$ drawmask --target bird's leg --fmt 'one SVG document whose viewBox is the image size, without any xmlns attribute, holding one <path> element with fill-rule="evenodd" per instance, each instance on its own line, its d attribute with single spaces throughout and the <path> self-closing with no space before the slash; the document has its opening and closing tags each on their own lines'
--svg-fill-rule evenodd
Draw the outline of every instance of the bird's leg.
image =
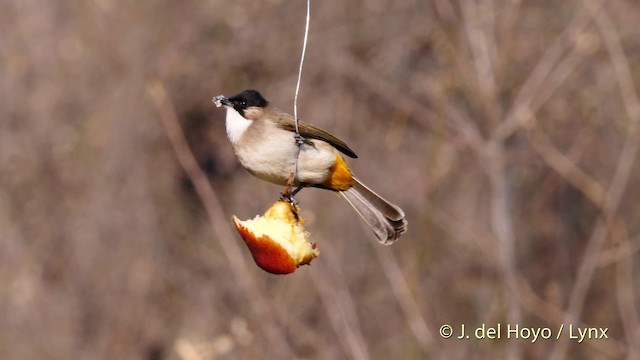
<svg viewBox="0 0 640 360">
<path fill-rule="evenodd" d="M 291 193 L 291 198 L 292 198 L 305 187 L 304 185 L 300 185 L 292 192 Z"/>
<path fill-rule="evenodd" d="M 295 206 L 299 205 L 298 204 L 298 201 L 294 198 L 296 194 L 302 190 L 305 186 L 304 185 L 300 185 L 294 190 L 292 192 L 288 186 L 285 188 L 285 192 L 281 193 L 280 200 L 283 201 L 287 202 Z"/>
<path fill-rule="evenodd" d="M 285 185 L 285 188 L 283 193 L 281 193 L 281 198 L 289 198 L 292 192 L 291 190 L 292 190 L 295 174 L 295 172 L 292 172 L 288 180 Z"/>
<path fill-rule="evenodd" d="M 296 189 L 292 191 L 293 187 L 294 177 L 295 173 L 292 173 L 292 174 L 287 182 L 285 186 L 285 189 L 283 193 L 281 193 L 280 200 L 288 202 L 294 205 L 297 205 L 297 202 L 294 197 L 298 193 L 305 187 L 303 184 L 299 185 Z"/>
<path fill-rule="evenodd" d="M 293 189 L 293 183 L 295 179 L 295 172 L 292 172 L 290 177 L 285 185 L 285 188 L 283 194 L 282 192 L 280 198 L 282 201 L 286 201 L 292 204 L 294 204 L 295 198 L 294 200 L 293 196 L 295 192 L 291 190 Z"/>
</svg>

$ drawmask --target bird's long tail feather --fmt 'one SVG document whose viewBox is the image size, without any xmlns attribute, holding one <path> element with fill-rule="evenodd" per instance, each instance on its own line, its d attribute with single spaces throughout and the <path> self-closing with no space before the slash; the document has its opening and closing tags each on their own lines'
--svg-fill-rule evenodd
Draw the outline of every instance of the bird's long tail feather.
<svg viewBox="0 0 640 360">
<path fill-rule="evenodd" d="M 371 228 L 375 234 L 379 242 L 386 245 L 394 243 L 407 229 L 407 223 L 404 212 L 397 206 L 387 201 L 356 179 L 354 178 L 353 186 L 347 190 L 339 192 L 350 204 Z"/>
</svg>

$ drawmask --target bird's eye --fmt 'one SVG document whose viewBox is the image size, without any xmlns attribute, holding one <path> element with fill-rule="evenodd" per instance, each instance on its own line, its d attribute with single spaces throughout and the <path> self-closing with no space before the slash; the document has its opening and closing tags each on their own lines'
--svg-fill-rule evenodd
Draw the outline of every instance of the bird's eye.
<svg viewBox="0 0 640 360">
<path fill-rule="evenodd" d="M 248 105 L 247 104 L 246 101 L 241 101 L 241 105 L 244 106 Z"/>
</svg>

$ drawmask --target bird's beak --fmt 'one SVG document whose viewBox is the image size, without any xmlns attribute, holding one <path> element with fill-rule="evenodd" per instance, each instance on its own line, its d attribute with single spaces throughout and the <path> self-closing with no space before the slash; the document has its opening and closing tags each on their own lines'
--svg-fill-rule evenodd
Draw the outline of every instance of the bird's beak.
<svg viewBox="0 0 640 360">
<path fill-rule="evenodd" d="M 226 106 L 232 107 L 233 105 L 233 103 L 227 98 L 223 95 L 218 95 L 213 98 L 212 101 L 217 107 Z"/>
</svg>

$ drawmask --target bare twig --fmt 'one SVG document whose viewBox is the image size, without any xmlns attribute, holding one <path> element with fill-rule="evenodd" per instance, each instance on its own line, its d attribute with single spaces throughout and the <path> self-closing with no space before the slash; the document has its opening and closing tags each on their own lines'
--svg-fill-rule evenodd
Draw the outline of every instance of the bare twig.
<svg viewBox="0 0 640 360">
<path fill-rule="evenodd" d="M 516 240 L 514 235 L 511 202 L 509 196 L 509 183 L 506 178 L 504 149 L 502 144 L 492 143 L 487 149 L 483 161 L 489 177 L 491 186 L 491 230 L 498 240 L 498 250 L 500 269 L 506 288 L 503 297 L 507 305 L 508 322 L 513 323 L 520 323 L 522 316 L 518 300 L 511 294 L 517 292 L 517 271 L 515 261 L 515 244 Z M 518 342 L 508 344 L 508 359 L 517 359 L 522 357 L 522 350 Z"/>
<path fill-rule="evenodd" d="M 442 116 L 432 109 L 421 102 L 412 98 L 410 94 L 406 94 L 392 82 L 387 80 L 373 71 L 365 64 L 359 62 L 351 56 L 343 55 L 329 57 L 330 64 L 336 70 L 349 77 L 356 79 L 365 85 L 374 93 L 391 106 L 396 107 L 415 117 L 420 121 L 420 125 L 427 126 L 431 130 L 436 131 L 438 130 L 428 124 L 439 120 L 452 130 L 464 143 L 478 151 L 482 148 L 484 142 L 479 129 L 469 118 L 445 101 L 438 101 L 439 105 L 443 105 L 447 120 L 442 120 Z"/>
<path fill-rule="evenodd" d="M 433 335 L 425 319 L 415 298 L 412 294 L 404 274 L 392 252 L 387 248 L 380 247 L 374 244 L 374 249 L 384 269 L 384 273 L 391 286 L 394 295 L 403 311 L 410 328 L 417 342 L 427 354 L 432 353 L 435 340 Z"/>
<path fill-rule="evenodd" d="M 585 302 L 588 289 L 598 264 L 599 255 L 626 188 L 635 160 L 639 146 L 637 135 L 637 131 L 640 121 L 640 102 L 632 78 L 629 64 L 619 39 L 617 32 L 610 19 L 606 8 L 598 9 L 598 2 L 587 0 L 583 2 L 590 15 L 594 20 L 605 43 L 625 107 L 628 119 L 627 133 L 624 145 L 617 162 L 615 171 L 608 190 L 609 195 L 602 212 L 602 218 L 596 223 L 583 257 L 570 298 L 565 323 L 575 322 L 580 317 Z M 563 339 L 557 342 L 552 353 L 551 359 L 558 360 L 564 357 L 568 347 L 568 339 Z"/>
<path fill-rule="evenodd" d="M 512 293 L 524 309 L 551 324 L 561 324 L 566 317 L 566 313 L 556 305 L 547 301 L 536 294 L 531 287 L 526 277 L 516 271 L 514 274 L 515 278 L 515 289 Z M 469 240 L 476 244 L 482 255 L 489 261 L 494 261 L 494 255 L 486 248 L 482 246 L 482 241 L 481 236 L 476 233 L 462 229 L 452 216 L 442 213 L 441 209 L 428 206 L 428 210 L 436 216 L 436 221 L 446 233 L 453 237 L 460 238 L 459 243 L 468 244 Z M 625 345 L 613 339 L 609 339 L 607 342 L 595 341 L 586 342 L 587 346 L 592 347 L 609 358 L 616 359 L 627 352 Z M 577 323 L 583 327 L 589 327 L 589 324 L 582 322 Z"/>
<path fill-rule="evenodd" d="M 509 53 L 514 47 L 512 45 L 516 38 L 517 31 L 514 31 L 520 19 L 519 16 L 522 0 L 513 0 L 501 5 L 503 14 L 502 17 L 502 21 L 497 26 L 497 35 L 500 39 L 499 42 L 503 45 L 501 49 L 499 49 L 496 60 L 497 64 L 496 67 L 499 69 L 503 67 L 508 58 L 505 54 Z M 500 77 L 500 72 L 495 76 Z"/>
<path fill-rule="evenodd" d="M 562 324 L 566 318 L 566 314 L 562 309 L 538 296 L 533 290 L 524 276 L 518 273 L 517 290 L 514 294 L 525 309 L 551 324 Z M 627 353 L 627 348 L 623 343 L 611 338 L 606 341 L 593 341 L 585 342 L 586 346 L 589 346 L 595 349 L 600 353 L 608 358 L 615 359 L 619 359 L 623 354 Z M 577 325 L 583 327 L 590 327 L 589 323 L 577 322 Z"/>
<path fill-rule="evenodd" d="M 503 139 L 487 142 L 478 140 L 476 135 L 475 142 L 480 144 L 474 148 L 481 159 L 491 185 L 491 210 L 490 214 L 492 232 L 498 241 L 498 259 L 499 267 L 504 284 L 502 298 L 506 304 L 507 320 L 511 323 L 520 323 L 522 316 L 520 305 L 512 293 L 516 291 L 517 286 L 515 256 L 515 247 L 516 239 L 514 233 L 509 184 L 507 177 L 505 154 Z M 483 106 L 486 110 L 486 117 L 494 127 L 502 116 L 502 110 L 496 98 L 496 87 L 495 70 L 497 55 L 495 33 L 496 28 L 494 11 L 491 0 L 480 4 L 473 1 L 465 1 L 461 4 L 464 16 L 464 23 L 473 60 L 476 77 L 478 81 Z M 522 347 L 520 342 L 508 342 L 506 358 L 513 359 L 522 359 Z M 457 121 L 459 129 L 468 129 L 472 121 Z"/>
<path fill-rule="evenodd" d="M 591 201 L 601 209 L 606 202 L 608 193 L 597 181 L 587 174 L 581 169 L 567 156 L 562 153 L 552 144 L 546 136 L 536 129 L 531 132 L 531 143 L 536 152 L 540 155 L 547 164 L 572 185 L 578 189 Z M 533 114 L 529 114 L 534 118 Z"/>
<path fill-rule="evenodd" d="M 583 9 L 579 9 L 573 19 L 545 52 L 521 88 L 506 116 L 505 121 L 500 124 L 494 131 L 491 136 L 494 140 L 505 139 L 526 124 L 528 117 L 522 115 L 530 111 L 530 106 L 536 97 L 547 92 L 542 90 L 546 80 L 552 72 L 561 58 L 567 47 L 568 39 L 571 39 L 572 35 L 585 27 L 590 21 L 590 17 Z M 595 6 L 599 7 L 602 3 L 602 0 L 598 0 Z"/>
<path fill-rule="evenodd" d="M 496 124 L 501 116 L 501 109 L 496 98 L 497 90 L 497 86 L 495 73 L 497 58 L 497 47 L 495 35 L 496 28 L 495 17 L 495 11 L 492 1 L 461 1 L 461 6 L 463 14 L 464 26 L 468 40 L 467 43 L 470 50 L 480 95 L 481 103 L 486 110 L 487 118 L 491 123 Z"/>
<path fill-rule="evenodd" d="M 491 6 L 489 1 L 480 4 L 474 1 L 461 1 L 461 6 L 464 17 L 464 25 L 475 68 L 475 71 L 481 91 L 488 97 L 493 98 L 496 90 L 496 86 L 494 72 L 494 66 L 496 59 L 495 25 L 494 10 L 485 8 Z"/>
<path fill-rule="evenodd" d="M 618 308 L 626 339 L 629 346 L 628 355 L 627 359 L 632 360 L 640 359 L 640 345 L 637 340 L 640 336 L 640 317 L 635 302 L 635 297 L 632 254 L 628 252 L 626 256 L 616 263 L 616 296 Z M 621 242 L 623 247 L 629 248 L 629 241 L 626 226 L 619 218 L 613 228 L 612 235 L 617 238 L 617 242 Z"/>
<path fill-rule="evenodd" d="M 326 313 L 338 338 L 346 352 L 350 353 L 353 359 L 365 360 L 370 358 L 365 339 L 362 333 L 361 327 L 358 319 L 357 310 L 344 276 L 341 272 L 341 267 L 336 258 L 337 254 L 333 253 L 325 258 L 332 263 L 329 267 L 321 263 L 318 264 L 321 268 L 323 272 L 329 272 L 335 281 L 329 284 L 327 278 L 320 276 L 313 276 L 312 279 L 320 295 L 322 302 L 326 309 Z M 331 248 L 324 251 L 332 252 Z"/>
<path fill-rule="evenodd" d="M 601 252 L 599 262 L 599 266 L 602 267 L 608 266 L 616 263 L 620 261 L 624 261 L 626 257 L 635 255 L 638 252 L 640 252 L 640 234 L 635 236 L 614 248 L 609 249 Z"/>
</svg>

